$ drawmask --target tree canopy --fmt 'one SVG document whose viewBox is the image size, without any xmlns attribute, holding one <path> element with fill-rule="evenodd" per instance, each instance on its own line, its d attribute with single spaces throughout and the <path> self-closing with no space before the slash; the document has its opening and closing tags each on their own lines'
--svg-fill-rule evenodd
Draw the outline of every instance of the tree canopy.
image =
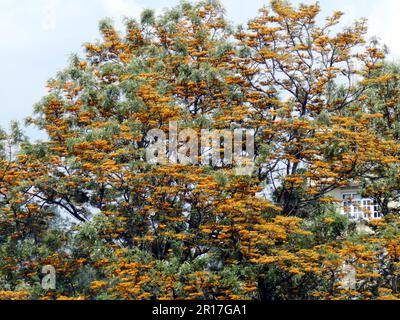
<svg viewBox="0 0 400 320">
<path fill-rule="evenodd" d="M 376 41 L 368 42 L 366 20 L 360 20 L 347 27 L 340 26 L 342 12 L 335 12 L 326 19 L 321 18 L 319 4 L 294 6 L 284 1 L 273 1 L 245 26 L 235 27 L 226 19 L 222 5 L 214 0 L 185 2 L 157 16 L 150 10 L 143 11 L 140 21 L 126 19 L 124 32 L 117 31 L 110 20 L 100 21 L 101 41 L 84 44 L 85 57 L 74 55 L 67 67 L 48 82 L 49 93 L 35 106 L 34 114 L 27 122 L 48 133 L 47 141 L 31 143 L 15 123 L 9 132 L 0 132 L 0 299 L 395 299 L 399 299 L 400 245 L 398 208 L 390 205 L 399 198 L 399 66 L 385 63 L 385 51 Z M 234 164 L 191 164 L 179 163 L 151 164 L 146 161 L 147 137 L 150 130 L 159 129 L 168 133 L 171 122 L 176 122 L 180 130 L 191 129 L 200 137 L 202 129 L 219 130 L 251 129 L 255 138 L 254 168 L 249 175 L 236 175 Z M 329 196 L 329 191 L 357 182 L 378 204 L 385 218 L 370 221 L 371 233 L 360 233 L 352 222 L 337 212 L 338 201 Z M 47 265 L 54 266 L 57 277 L 56 289 L 47 290 L 41 286 L 42 268 Z M 350 267 L 356 280 L 350 286 L 345 283 Z"/>
</svg>

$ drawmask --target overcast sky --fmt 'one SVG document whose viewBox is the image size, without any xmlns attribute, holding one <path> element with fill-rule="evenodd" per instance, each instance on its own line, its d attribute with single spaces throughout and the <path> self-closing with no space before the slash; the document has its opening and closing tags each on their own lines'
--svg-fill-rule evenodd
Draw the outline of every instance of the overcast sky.
<svg viewBox="0 0 400 320">
<path fill-rule="evenodd" d="M 0 0 L 0 58 L 1 64 L 0 91 L 1 111 L 0 126 L 7 127 L 11 120 L 21 120 L 32 113 L 32 106 L 46 93 L 45 86 L 48 79 L 65 66 L 71 53 L 80 52 L 82 43 L 98 39 L 98 21 L 102 18 L 111 16 L 116 22 L 121 21 L 123 16 L 138 17 L 143 8 L 152 8 L 160 12 L 164 8 L 176 4 L 180 0 L 23 0 Z M 334 10 L 340 10 L 346 13 L 344 24 L 348 24 L 354 19 L 364 17 L 369 19 L 370 36 L 377 36 L 388 45 L 392 53 L 391 58 L 400 57 L 400 41 L 398 33 L 400 29 L 400 0 L 319 0 L 325 15 Z M 260 0 L 221 0 L 227 10 L 227 17 L 235 23 L 243 23 L 256 15 L 258 9 L 268 2 Z M 312 3 L 316 1 L 305 0 L 301 1 L 293 0 L 292 3 Z M 35 138 L 40 136 L 32 129 L 27 132 Z"/>
</svg>

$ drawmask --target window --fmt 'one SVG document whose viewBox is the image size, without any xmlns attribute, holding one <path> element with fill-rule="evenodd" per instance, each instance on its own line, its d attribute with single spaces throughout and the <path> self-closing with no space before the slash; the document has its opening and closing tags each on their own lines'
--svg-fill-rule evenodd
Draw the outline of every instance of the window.
<svg viewBox="0 0 400 320">
<path fill-rule="evenodd" d="M 367 198 L 363 198 L 357 193 L 342 193 L 342 213 L 347 215 L 353 219 L 363 219 L 367 220 L 377 218 L 381 218 L 381 214 L 379 212 L 379 208 L 377 204 L 375 204 L 374 200 Z"/>
</svg>

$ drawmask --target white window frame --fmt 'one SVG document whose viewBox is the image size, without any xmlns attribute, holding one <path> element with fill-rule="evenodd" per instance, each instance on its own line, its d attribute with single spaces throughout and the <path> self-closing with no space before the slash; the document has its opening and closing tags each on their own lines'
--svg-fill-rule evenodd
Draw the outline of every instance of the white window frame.
<svg viewBox="0 0 400 320">
<path fill-rule="evenodd" d="M 381 213 L 379 212 L 379 208 L 372 198 L 362 198 L 360 194 L 356 192 L 343 192 L 341 195 L 342 204 L 341 202 L 341 213 L 348 216 L 350 219 L 359 220 L 367 220 L 378 219 L 382 217 Z"/>
</svg>

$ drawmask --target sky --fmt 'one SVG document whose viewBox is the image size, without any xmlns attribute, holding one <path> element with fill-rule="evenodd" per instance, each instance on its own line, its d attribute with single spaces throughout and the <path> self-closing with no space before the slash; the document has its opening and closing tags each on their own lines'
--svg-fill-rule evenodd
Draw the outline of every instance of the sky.
<svg viewBox="0 0 400 320">
<path fill-rule="evenodd" d="M 177 4 L 180 0 L 20 0 L 0 0 L 0 127 L 7 127 L 11 120 L 17 120 L 21 121 L 32 114 L 33 107 L 46 93 L 46 81 L 67 65 L 68 59 L 72 53 L 81 53 L 82 44 L 99 39 L 98 26 L 98 20 L 107 17 L 113 18 L 118 28 L 121 26 L 121 21 L 124 16 L 138 18 L 142 9 L 151 8 L 161 13 L 163 9 Z M 334 10 L 343 11 L 346 15 L 343 20 L 343 26 L 349 25 L 354 19 L 365 18 L 369 20 L 369 37 L 376 36 L 384 43 L 388 45 L 391 51 L 390 59 L 400 58 L 400 39 L 398 35 L 400 28 L 400 0 L 320 0 L 319 2 L 323 10 L 323 14 L 327 15 Z M 257 14 L 257 10 L 269 2 L 267 0 L 221 0 L 227 11 L 227 18 L 236 24 L 244 23 Z M 32 128 L 27 128 L 26 132 L 32 139 L 36 139 L 45 137 Z M 292 0 L 292 4 L 305 3 L 314 3 L 316 0 Z"/>
</svg>

